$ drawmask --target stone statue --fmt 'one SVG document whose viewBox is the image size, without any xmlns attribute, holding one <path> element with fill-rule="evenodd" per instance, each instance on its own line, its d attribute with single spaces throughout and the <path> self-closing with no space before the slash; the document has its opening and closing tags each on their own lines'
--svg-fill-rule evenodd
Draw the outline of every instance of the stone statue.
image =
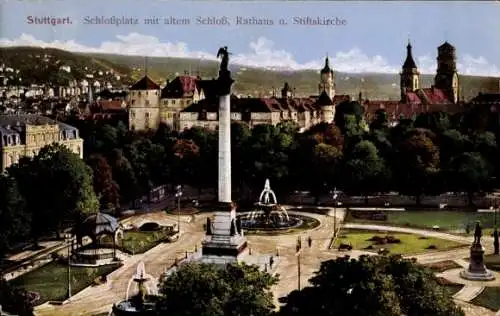
<svg viewBox="0 0 500 316">
<path fill-rule="evenodd" d="M 221 57 L 221 62 L 219 71 L 222 72 L 228 72 L 229 70 L 228 71 L 229 54 L 227 46 L 225 46 L 220 48 L 217 54 L 217 58 Z"/>
<path fill-rule="evenodd" d="M 206 235 L 212 235 L 212 224 L 210 218 L 207 218 L 206 227 Z"/>
<path fill-rule="evenodd" d="M 236 226 L 238 234 L 242 235 L 242 227 L 241 218 L 239 217 L 237 217 L 236 222 Z"/>
<path fill-rule="evenodd" d="M 236 234 L 236 227 L 235 220 L 233 219 L 231 220 L 230 231 L 230 236 L 235 236 Z"/>
<path fill-rule="evenodd" d="M 476 223 L 474 235 L 474 244 L 479 244 L 481 243 L 482 231 L 479 220 L 478 222 L 477 220 Z"/>
</svg>

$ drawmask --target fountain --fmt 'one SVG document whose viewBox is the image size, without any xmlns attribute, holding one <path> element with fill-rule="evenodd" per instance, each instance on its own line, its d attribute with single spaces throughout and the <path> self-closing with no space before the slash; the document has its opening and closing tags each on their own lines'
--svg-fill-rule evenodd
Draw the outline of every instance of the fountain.
<svg viewBox="0 0 500 316">
<path fill-rule="evenodd" d="M 278 204 L 276 196 L 274 192 L 271 188 L 269 179 L 266 179 L 263 191 L 260 194 L 258 202 L 255 203 L 255 209 L 240 215 L 242 227 L 248 230 L 257 229 L 285 229 L 297 227 L 303 224 L 303 221 L 301 217 L 288 214 L 286 208 Z"/>
<path fill-rule="evenodd" d="M 476 224 L 474 236 L 474 240 L 470 249 L 470 263 L 468 268 L 463 270 L 460 275 L 463 279 L 475 281 L 491 281 L 495 280 L 495 275 L 490 271 L 486 267 L 484 263 L 484 254 L 485 250 L 481 243 L 482 232 L 479 221 L 477 221 Z"/>
<path fill-rule="evenodd" d="M 144 262 L 140 262 L 137 267 L 136 272 L 129 281 L 127 287 L 125 300 L 118 303 L 113 306 L 112 315 L 118 316 L 133 315 L 142 315 L 147 316 L 155 314 L 155 299 L 157 295 L 157 289 L 155 284 L 153 283 L 155 279 L 150 275 L 146 274 Z M 137 292 L 134 296 L 130 297 L 130 290 L 135 285 Z"/>
</svg>

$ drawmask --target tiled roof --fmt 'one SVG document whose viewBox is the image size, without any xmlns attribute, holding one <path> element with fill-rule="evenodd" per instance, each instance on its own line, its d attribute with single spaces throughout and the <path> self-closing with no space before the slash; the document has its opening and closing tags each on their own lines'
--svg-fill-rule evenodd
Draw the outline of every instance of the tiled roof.
<svg viewBox="0 0 500 316">
<path fill-rule="evenodd" d="M 405 93 L 406 101 L 407 103 L 414 104 L 422 104 L 422 101 L 417 94 L 417 93 L 410 91 L 409 91 Z"/>
<path fill-rule="evenodd" d="M 201 78 L 194 76 L 182 75 L 184 76 L 178 76 L 166 85 L 163 89 L 161 95 L 162 98 L 182 98 L 193 97 L 194 93 L 197 88 L 197 83 Z"/>
<path fill-rule="evenodd" d="M 131 89 L 129 90 L 159 90 L 160 88 L 155 82 L 146 75 L 147 76 L 145 76 L 129 88 Z"/>
<path fill-rule="evenodd" d="M 118 100 L 102 100 L 97 102 L 98 107 L 104 111 L 110 111 L 123 110 L 122 103 L 124 101 Z"/>
<path fill-rule="evenodd" d="M 427 88 L 418 90 L 417 92 L 421 98 L 425 100 L 425 103 L 430 104 L 447 104 L 451 103 L 448 99 L 445 93 L 440 89 L 438 89 L 434 87 L 430 88 Z"/>
</svg>

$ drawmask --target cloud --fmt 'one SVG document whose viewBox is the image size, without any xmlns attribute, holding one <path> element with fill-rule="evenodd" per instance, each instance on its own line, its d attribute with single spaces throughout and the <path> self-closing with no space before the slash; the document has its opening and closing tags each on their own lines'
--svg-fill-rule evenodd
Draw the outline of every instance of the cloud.
<svg viewBox="0 0 500 316">
<path fill-rule="evenodd" d="M 126 35 L 117 35 L 115 40 L 102 42 L 99 47 L 91 47 L 72 41 L 60 41 L 46 42 L 37 39 L 31 35 L 23 33 L 19 38 L 13 39 L 0 38 L 0 46 L 33 46 L 57 48 L 75 52 L 102 53 L 130 55 L 179 57 L 211 60 L 215 60 L 216 56 L 207 52 L 190 50 L 186 42 L 162 42 L 156 37 L 133 32 Z M 293 53 L 276 47 L 273 41 L 264 37 L 260 37 L 249 43 L 248 51 L 235 53 L 232 57 L 232 63 L 245 67 L 258 67 L 271 69 L 296 70 L 312 69 L 317 70 L 322 68 L 324 64 L 324 57 L 302 63 L 298 62 Z M 379 55 L 369 56 L 360 49 L 355 47 L 347 51 L 339 51 L 330 57 L 331 65 L 336 71 L 352 73 L 363 73 L 367 72 L 382 73 L 399 73 L 402 63 L 394 64 L 389 63 L 387 59 Z M 464 54 L 457 64 L 460 74 L 471 75 L 500 76 L 500 70 L 498 66 L 490 63 L 482 56 L 472 56 L 468 54 Z M 428 54 L 416 58 L 421 73 L 432 74 L 436 72 L 436 63 L 435 56 Z"/>
</svg>

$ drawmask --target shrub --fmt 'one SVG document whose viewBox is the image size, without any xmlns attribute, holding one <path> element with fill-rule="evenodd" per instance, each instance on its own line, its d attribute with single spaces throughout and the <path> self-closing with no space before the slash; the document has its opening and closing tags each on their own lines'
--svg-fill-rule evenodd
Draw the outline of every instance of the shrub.
<svg viewBox="0 0 500 316">
<path fill-rule="evenodd" d="M 156 231 L 161 229 L 159 228 L 161 228 L 159 224 L 155 222 L 147 222 L 140 226 L 140 231 Z"/>
<path fill-rule="evenodd" d="M 425 249 L 437 249 L 437 246 L 435 245 L 430 245 Z"/>
</svg>

